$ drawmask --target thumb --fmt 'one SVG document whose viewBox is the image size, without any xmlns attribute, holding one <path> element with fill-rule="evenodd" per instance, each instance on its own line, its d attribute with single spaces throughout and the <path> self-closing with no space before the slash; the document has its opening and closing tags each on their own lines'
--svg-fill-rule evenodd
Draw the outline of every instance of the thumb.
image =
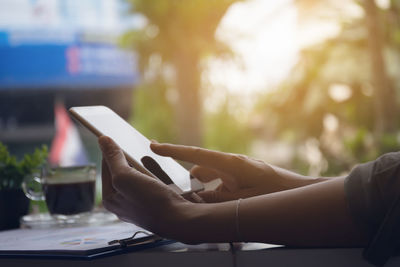
<svg viewBox="0 0 400 267">
<path fill-rule="evenodd" d="M 98 140 L 101 149 L 103 154 L 103 156 L 110 170 L 111 174 L 114 174 L 121 171 L 121 170 L 125 168 L 129 168 L 129 166 L 124 155 L 122 150 L 121 149 L 110 137 L 106 136 L 101 136 Z"/>
</svg>

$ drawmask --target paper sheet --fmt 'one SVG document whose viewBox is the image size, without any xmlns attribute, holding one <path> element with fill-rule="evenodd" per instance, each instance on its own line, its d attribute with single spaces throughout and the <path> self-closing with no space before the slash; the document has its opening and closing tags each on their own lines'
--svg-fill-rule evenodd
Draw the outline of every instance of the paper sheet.
<svg viewBox="0 0 400 267">
<path fill-rule="evenodd" d="M 137 230 L 144 230 L 132 224 L 121 222 L 110 225 L 87 227 L 52 229 L 22 229 L 0 232 L 0 251 L 53 251 L 57 250 L 64 251 L 82 251 L 95 249 L 99 248 L 108 247 L 108 242 L 117 239 L 121 239 L 131 237 Z M 135 237 L 139 238 L 146 235 L 140 233 Z"/>
</svg>

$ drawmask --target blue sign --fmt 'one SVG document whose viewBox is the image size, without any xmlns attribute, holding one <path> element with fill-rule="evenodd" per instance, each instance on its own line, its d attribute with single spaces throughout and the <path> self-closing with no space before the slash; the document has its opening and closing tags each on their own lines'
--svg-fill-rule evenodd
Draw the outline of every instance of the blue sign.
<svg viewBox="0 0 400 267">
<path fill-rule="evenodd" d="M 50 89 L 65 88 L 94 89 L 124 87 L 132 86 L 138 81 L 135 54 L 129 51 L 125 51 L 114 45 L 103 43 L 88 43 L 80 42 L 74 33 L 54 33 L 40 34 L 33 31 L 13 33 L 0 32 L 0 90 L 7 89 L 52 88 Z"/>
</svg>

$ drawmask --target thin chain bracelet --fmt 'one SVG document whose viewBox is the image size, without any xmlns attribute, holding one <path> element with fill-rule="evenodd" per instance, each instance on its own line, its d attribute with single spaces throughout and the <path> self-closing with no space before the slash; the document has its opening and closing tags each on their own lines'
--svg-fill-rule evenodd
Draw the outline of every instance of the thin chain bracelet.
<svg viewBox="0 0 400 267">
<path fill-rule="evenodd" d="M 241 241 L 240 227 L 239 222 L 239 212 L 240 204 L 242 199 L 240 197 L 237 201 L 236 206 L 236 232 L 237 238 L 238 240 L 236 241 Z"/>
</svg>

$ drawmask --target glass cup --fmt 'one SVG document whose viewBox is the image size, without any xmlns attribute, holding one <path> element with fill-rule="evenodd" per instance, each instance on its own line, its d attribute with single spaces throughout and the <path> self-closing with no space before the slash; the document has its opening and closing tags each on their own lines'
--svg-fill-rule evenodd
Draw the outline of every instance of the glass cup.
<svg viewBox="0 0 400 267">
<path fill-rule="evenodd" d="M 33 200 L 45 200 L 50 214 L 54 216 L 59 216 L 63 217 L 73 215 L 77 215 L 90 212 L 94 209 L 95 195 L 96 169 L 94 164 L 92 165 L 65 167 L 58 167 L 52 168 L 46 167 L 42 168 L 40 177 L 26 177 L 22 185 L 23 191 L 27 197 Z"/>
</svg>

